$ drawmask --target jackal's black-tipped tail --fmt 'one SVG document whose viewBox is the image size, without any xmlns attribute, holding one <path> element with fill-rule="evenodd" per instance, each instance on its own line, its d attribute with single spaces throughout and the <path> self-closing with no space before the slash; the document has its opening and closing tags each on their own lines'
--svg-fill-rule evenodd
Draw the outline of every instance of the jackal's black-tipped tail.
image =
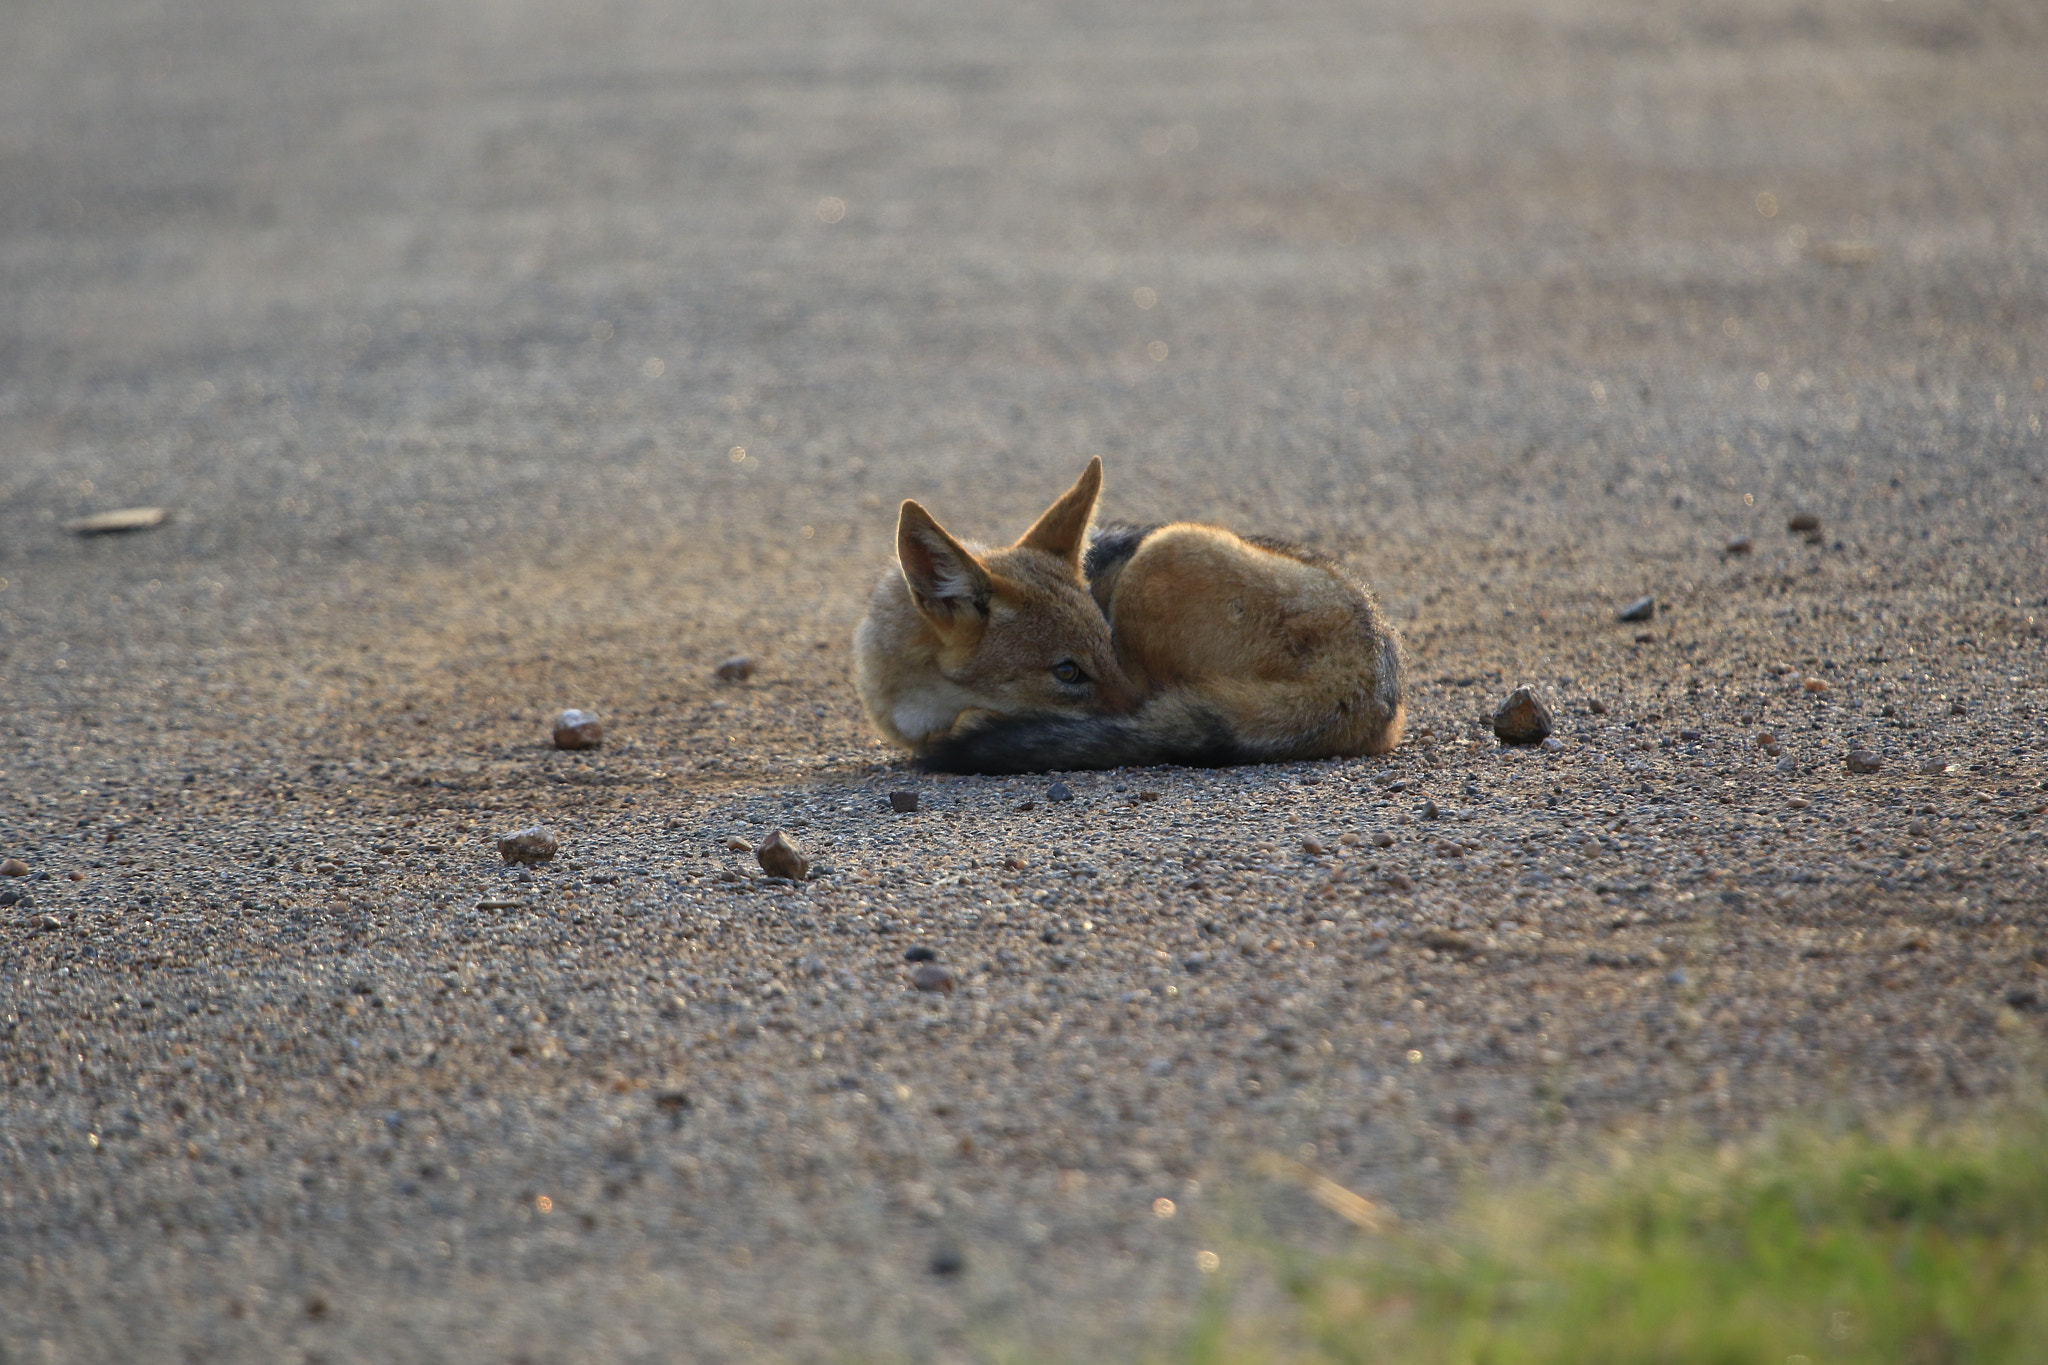
<svg viewBox="0 0 2048 1365">
<path fill-rule="evenodd" d="M 1038 713 L 993 719 L 932 744 L 918 755 L 922 765 L 937 772 L 1004 774 L 1170 764 L 1210 768 L 1258 760 L 1236 740 L 1229 723 L 1214 712 L 1176 698 L 1155 699 L 1133 716 L 1073 717 Z"/>
</svg>

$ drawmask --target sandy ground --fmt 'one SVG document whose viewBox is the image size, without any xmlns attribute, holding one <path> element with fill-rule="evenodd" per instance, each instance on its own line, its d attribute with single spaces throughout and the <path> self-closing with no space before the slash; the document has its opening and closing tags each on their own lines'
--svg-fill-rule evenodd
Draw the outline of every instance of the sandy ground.
<svg viewBox="0 0 2048 1365">
<path fill-rule="evenodd" d="M 1213 1249 L 1229 1277 L 1254 1231 L 1326 1246 L 1344 1225 L 1255 1162 L 1274 1151 L 1423 1219 L 1467 1178 L 1507 1178 L 1634 1138 L 1977 1105 L 2037 1076 L 2048 1009 L 2048 85 L 2048 21 L 2017 0 L 1503 4 L 596 4 L 20 0 L 0 28 L 0 850 L 31 869 L 0 888 L 0 1360 L 212 1361 L 1126 1358 L 1185 1318 Z M 939 780 L 910 771 L 866 734 L 846 676 L 849 634 L 911 494 L 963 535 L 1017 533 L 1092 453 L 1106 457 L 1112 515 L 1205 518 L 1314 543 L 1374 582 L 1407 638 L 1413 737 L 1387 761 L 1067 777 Z M 1521 681 L 1557 703 L 1559 751 L 1503 750 L 1479 719 Z M 770 884 L 743 849 L 781 826 L 811 846 L 820 876 Z M 135 504 L 171 511 L 159 530 L 85 539 L 66 520 Z M 554 864 L 516 872 L 494 838 L 542 820 L 563 840 Z M 547 725 L 567 705 L 605 717 L 603 749 L 557 753 Z M 950 969 L 951 993 L 913 991 L 909 948 Z M 745 684 L 712 678 L 737 653 L 760 661 Z"/>
</svg>

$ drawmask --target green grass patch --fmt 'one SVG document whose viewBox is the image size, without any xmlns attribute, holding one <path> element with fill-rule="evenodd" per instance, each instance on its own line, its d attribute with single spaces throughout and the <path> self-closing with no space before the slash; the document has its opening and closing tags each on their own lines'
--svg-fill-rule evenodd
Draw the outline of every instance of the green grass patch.
<svg viewBox="0 0 2048 1365">
<path fill-rule="evenodd" d="M 1278 1259 L 1294 1320 L 1251 1322 L 1227 1311 L 1195 1328 L 1184 1358 L 1219 1362 L 1276 1360 L 1474 1365 L 1925 1365 L 2048 1361 L 2048 1123 L 2034 1115 L 1960 1132 L 1783 1138 L 1766 1146 L 1636 1160 L 1527 1191 L 1474 1195 L 1463 1214 L 1434 1236 L 1412 1231 L 1364 1239 L 1362 1251 L 1333 1260 Z"/>
</svg>

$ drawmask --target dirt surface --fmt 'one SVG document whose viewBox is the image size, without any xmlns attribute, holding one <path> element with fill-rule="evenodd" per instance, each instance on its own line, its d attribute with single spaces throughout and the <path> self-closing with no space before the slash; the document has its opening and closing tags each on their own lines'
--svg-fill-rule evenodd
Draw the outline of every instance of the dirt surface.
<svg viewBox="0 0 2048 1365">
<path fill-rule="evenodd" d="M 2048 1018 L 2048 176 L 2048 23 L 2012 1 L 921 6 L 164 3 L 21 0 L 0 43 L 0 853 L 27 863 L 0 905 L 0 1360 L 1117 1359 L 1182 1318 L 1205 1284 L 1195 1258 L 1258 1227 L 1315 1246 L 1343 1224 L 1254 1163 L 1276 1151 L 1410 1216 L 1429 1216 L 1465 1176 L 1512 1176 L 1638 1133 L 1750 1133 L 1788 1111 L 1834 1118 L 1979 1103 L 2035 1068 Z M 849 634 L 910 494 L 962 535 L 1010 535 L 1099 452 L 1113 516 L 1206 518 L 1315 544 L 1374 581 L 1408 641 L 1415 722 L 1392 759 L 1223 771 L 990 780 L 917 775 L 866 735 L 847 679 Z M 1555 751 L 1498 746 L 1482 718 L 1519 682 L 1556 706 Z M 770 883 L 745 849 L 783 827 L 821 864 L 808 883 Z M 552 864 L 509 867 L 496 837 L 543 821 L 562 842 Z M 157 529 L 85 538 L 65 522 L 134 505 L 169 510 Z M 603 716 L 602 749 L 557 752 L 550 722 L 571 705 Z M 953 989 L 914 990 L 910 948 L 930 950 Z"/>
</svg>

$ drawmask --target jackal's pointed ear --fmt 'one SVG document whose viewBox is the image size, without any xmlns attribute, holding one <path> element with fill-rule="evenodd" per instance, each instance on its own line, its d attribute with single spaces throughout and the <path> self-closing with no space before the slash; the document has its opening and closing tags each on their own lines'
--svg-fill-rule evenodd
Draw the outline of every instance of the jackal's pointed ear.
<svg viewBox="0 0 2048 1365">
<path fill-rule="evenodd" d="M 920 613 L 937 624 L 945 625 L 982 618 L 995 587 L 993 578 L 973 553 L 948 534 L 919 503 L 906 500 L 900 509 L 897 542 L 898 561 Z"/>
<path fill-rule="evenodd" d="M 1032 527 L 1017 543 L 1017 547 L 1037 549 L 1068 561 L 1075 566 L 1077 574 L 1086 543 L 1088 530 L 1102 485 L 1102 464 L 1099 457 L 1093 457 L 1079 479 L 1046 510 Z"/>
</svg>

